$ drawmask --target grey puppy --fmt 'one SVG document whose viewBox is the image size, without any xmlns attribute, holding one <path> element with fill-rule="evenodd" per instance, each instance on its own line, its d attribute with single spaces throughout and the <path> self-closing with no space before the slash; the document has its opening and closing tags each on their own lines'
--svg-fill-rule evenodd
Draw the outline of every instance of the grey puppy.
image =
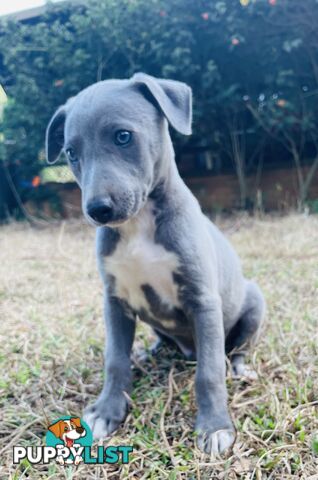
<svg viewBox="0 0 318 480">
<path fill-rule="evenodd" d="M 54 163 L 63 149 L 82 191 L 82 207 L 86 217 L 97 229 L 97 254 L 99 269 L 105 288 L 105 321 L 106 325 L 105 380 L 102 392 L 94 405 L 88 408 L 84 417 L 92 429 L 95 438 L 106 437 L 119 427 L 127 413 L 127 395 L 131 388 L 131 353 L 137 317 L 151 325 L 160 338 L 175 342 L 186 356 L 197 360 L 195 384 L 198 413 L 195 427 L 198 434 L 198 446 L 207 453 L 218 454 L 232 445 L 235 438 L 235 431 L 228 411 L 225 379 L 226 371 L 225 354 L 229 352 L 234 374 L 247 376 L 251 373 L 244 364 L 245 346 L 256 338 L 264 316 L 265 304 L 261 291 L 256 284 L 243 277 L 238 257 L 224 236 L 203 214 L 197 201 L 181 179 L 177 170 L 168 124 L 186 136 L 191 133 L 192 109 L 191 89 L 185 83 L 155 78 L 140 72 L 127 80 L 109 80 L 96 83 L 82 91 L 57 110 L 47 127 L 46 144 L 48 163 Z"/>
</svg>

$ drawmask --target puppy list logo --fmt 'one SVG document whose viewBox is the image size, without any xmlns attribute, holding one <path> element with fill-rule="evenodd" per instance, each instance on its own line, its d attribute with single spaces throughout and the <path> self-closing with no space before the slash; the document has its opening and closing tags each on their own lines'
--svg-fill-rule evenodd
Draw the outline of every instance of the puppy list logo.
<svg viewBox="0 0 318 480">
<path fill-rule="evenodd" d="M 51 424 L 48 428 L 46 436 L 46 446 L 27 447 L 21 446 L 13 446 L 13 464 L 19 464 L 25 457 L 32 464 L 47 464 L 54 460 L 61 465 L 78 465 L 82 462 L 86 464 L 103 464 L 107 463 L 112 464 L 121 462 L 125 464 L 129 462 L 129 455 L 133 450 L 133 446 L 98 446 L 94 452 L 92 449 L 93 437 L 90 428 L 83 420 L 78 417 L 70 416 L 63 416 Z"/>
</svg>

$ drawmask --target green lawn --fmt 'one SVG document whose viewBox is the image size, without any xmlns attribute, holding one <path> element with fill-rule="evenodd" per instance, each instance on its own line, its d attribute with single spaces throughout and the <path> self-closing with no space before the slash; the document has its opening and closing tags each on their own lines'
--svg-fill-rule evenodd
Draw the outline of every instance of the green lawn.
<svg viewBox="0 0 318 480">
<path fill-rule="evenodd" d="M 177 479 L 307 479 L 318 479 L 318 217 L 292 215 L 284 218 L 267 217 L 257 220 L 244 217 L 218 221 L 241 255 L 246 275 L 257 280 L 264 291 L 268 304 L 267 321 L 259 344 L 249 359 L 260 376 L 257 381 L 247 383 L 227 378 L 230 408 L 238 433 L 235 447 L 226 458 L 213 460 L 197 451 L 192 430 L 195 413 L 193 385 L 195 365 L 168 351 L 134 368 L 135 379 L 131 410 L 125 424 L 109 444 L 133 444 L 134 452 L 130 465 L 101 467 L 85 466 L 64 468 L 55 464 L 32 466 L 24 463 L 17 467 L 12 465 L 12 445 L 41 445 L 44 441 L 47 423 L 65 414 L 81 415 L 83 407 L 95 399 L 102 385 L 103 342 L 102 287 L 96 271 L 94 253 L 94 230 L 78 221 L 68 222 L 37 229 L 21 224 L 0 227 L 0 317 L 2 321 L 1 337 L 0 418 L 0 479 L 23 479 Z M 149 344 L 152 334 L 141 324 L 138 328 L 137 347 Z"/>
</svg>

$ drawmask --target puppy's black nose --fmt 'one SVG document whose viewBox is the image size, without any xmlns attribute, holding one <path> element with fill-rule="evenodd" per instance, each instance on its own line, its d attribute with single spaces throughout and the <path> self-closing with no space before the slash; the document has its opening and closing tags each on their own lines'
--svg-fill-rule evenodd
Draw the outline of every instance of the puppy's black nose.
<svg viewBox="0 0 318 480">
<path fill-rule="evenodd" d="M 82 434 L 84 432 L 84 428 L 82 427 L 77 427 L 76 430 L 77 433 Z"/>
<path fill-rule="evenodd" d="M 94 201 L 88 204 L 87 208 L 87 212 L 90 217 L 95 221 L 102 224 L 106 224 L 108 222 L 112 219 L 113 211 L 112 205 L 111 204 L 111 200 L 109 199 L 110 200 Z"/>
</svg>

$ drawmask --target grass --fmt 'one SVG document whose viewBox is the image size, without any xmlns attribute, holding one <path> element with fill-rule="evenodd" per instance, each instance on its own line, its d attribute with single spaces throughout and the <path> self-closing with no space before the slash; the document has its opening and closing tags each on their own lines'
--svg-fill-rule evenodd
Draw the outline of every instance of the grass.
<svg viewBox="0 0 318 480">
<path fill-rule="evenodd" d="M 133 444 L 134 451 L 130 465 L 63 467 L 54 464 L 30 466 L 27 461 L 17 466 L 12 466 L 12 445 L 43 445 L 48 422 L 67 414 L 81 415 L 82 409 L 95 399 L 101 388 L 103 353 L 102 288 L 95 267 L 93 229 L 78 221 L 56 224 L 37 230 L 22 224 L 3 226 L 0 230 L 0 314 L 2 322 L 0 364 L 0 479 L 7 479 L 168 479 L 226 479 L 231 480 L 292 479 L 317 480 L 318 464 L 318 246 L 318 217 L 293 215 L 283 218 L 266 217 L 258 220 L 245 217 L 219 222 L 241 255 L 246 276 L 257 280 L 263 289 L 268 303 L 268 317 L 261 341 L 249 357 L 260 378 L 252 383 L 227 378 L 230 409 L 238 432 L 235 447 L 226 458 L 213 460 L 196 450 L 192 427 L 196 410 L 193 389 L 195 365 L 170 351 L 134 368 L 134 387 L 131 410 L 125 424 L 109 444 Z M 140 324 L 136 342 L 137 347 L 149 344 L 152 334 Z"/>
</svg>

